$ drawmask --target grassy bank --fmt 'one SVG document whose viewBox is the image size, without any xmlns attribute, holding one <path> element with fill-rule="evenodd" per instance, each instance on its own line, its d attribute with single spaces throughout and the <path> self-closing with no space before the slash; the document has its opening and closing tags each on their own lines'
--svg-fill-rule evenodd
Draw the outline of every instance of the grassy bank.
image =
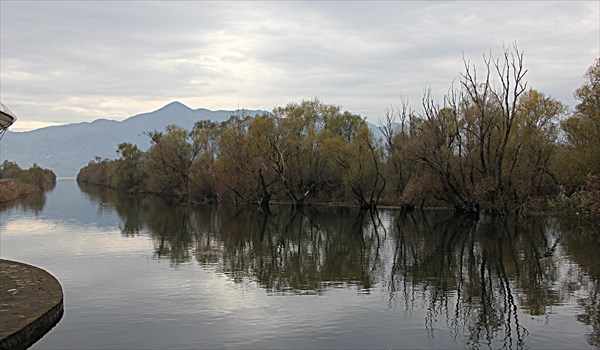
<svg viewBox="0 0 600 350">
<path fill-rule="evenodd" d="M 22 197 L 28 194 L 45 191 L 43 189 L 33 185 L 29 184 L 17 179 L 0 179 L 0 203 L 8 202 Z"/>
</svg>

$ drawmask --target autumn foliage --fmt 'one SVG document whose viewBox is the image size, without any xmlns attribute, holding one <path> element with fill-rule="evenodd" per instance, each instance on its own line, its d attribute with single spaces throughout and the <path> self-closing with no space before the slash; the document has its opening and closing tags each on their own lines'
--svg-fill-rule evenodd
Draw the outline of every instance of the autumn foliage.
<svg viewBox="0 0 600 350">
<path fill-rule="evenodd" d="M 553 200 L 560 197 L 585 198 L 595 188 L 600 169 L 599 62 L 595 63 L 586 74 L 587 82 L 574 94 L 581 102 L 572 113 L 559 101 L 527 86 L 522 53 L 512 46 L 499 58 L 485 57 L 482 71 L 466 61 L 459 84 L 453 85 L 441 105 L 427 92 L 422 101 L 422 112 L 417 113 L 405 102 L 400 108 L 388 110 L 379 128 L 383 137 L 377 138 L 363 117 L 314 99 L 275 108 L 272 112 L 254 116 L 235 115 L 225 122 L 199 121 L 191 131 L 172 125 L 164 131 L 147 132 L 153 145 L 145 152 L 128 143 L 119 145 L 120 158 L 115 160 L 96 159 L 81 170 L 77 178 L 81 181 L 153 193 L 175 201 L 190 203 L 210 203 L 229 202 L 237 205 L 252 204 L 267 207 L 272 201 L 292 203 L 296 207 L 314 203 L 352 204 L 368 210 L 382 204 L 411 208 L 427 206 L 448 206 L 464 212 L 492 211 L 502 213 L 538 210 L 568 202 Z"/>
</svg>

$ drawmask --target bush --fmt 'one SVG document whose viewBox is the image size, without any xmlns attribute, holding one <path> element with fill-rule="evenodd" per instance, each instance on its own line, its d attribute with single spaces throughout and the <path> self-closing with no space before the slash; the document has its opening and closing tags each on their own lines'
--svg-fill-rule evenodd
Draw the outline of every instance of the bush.
<svg viewBox="0 0 600 350">
<path fill-rule="evenodd" d="M 0 203 L 7 202 L 14 200 L 23 196 L 27 194 L 34 193 L 40 191 L 36 187 L 30 184 L 24 183 L 18 180 L 10 179 L 0 179 Z"/>
<path fill-rule="evenodd" d="M 584 184 L 577 190 L 569 196 L 567 195 L 565 190 L 563 188 L 554 204 L 554 209 L 565 212 L 566 214 L 588 218 L 593 217 L 595 218 L 600 217 L 600 176 L 596 175 L 587 175 Z"/>
</svg>

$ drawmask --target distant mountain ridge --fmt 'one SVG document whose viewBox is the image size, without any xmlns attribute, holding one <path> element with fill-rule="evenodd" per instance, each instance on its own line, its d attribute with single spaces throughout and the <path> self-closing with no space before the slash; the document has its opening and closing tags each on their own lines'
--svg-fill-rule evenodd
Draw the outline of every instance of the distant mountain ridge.
<svg viewBox="0 0 600 350">
<path fill-rule="evenodd" d="M 132 116 L 121 121 L 98 119 L 91 122 L 86 122 L 47 127 L 25 132 L 6 132 L 0 144 L 0 162 L 7 160 L 13 161 L 23 168 L 28 168 L 35 163 L 42 167 L 51 169 L 60 177 L 74 177 L 82 167 L 86 165 L 97 156 L 104 158 L 114 159 L 118 156 L 116 152 L 118 144 L 125 142 L 135 143 L 140 149 L 146 150 L 150 145 L 150 138 L 143 133 L 155 130 L 162 131 L 168 124 L 175 124 L 190 131 L 198 120 L 224 121 L 233 115 L 248 115 L 252 116 L 268 112 L 263 110 L 248 110 L 244 109 L 232 111 L 222 110 L 212 111 L 204 108 L 192 109 L 176 100 L 155 111 Z M 374 133 L 376 137 L 382 137 L 381 131 L 377 127 L 369 122 L 369 127 Z"/>
<path fill-rule="evenodd" d="M 179 102 L 172 102 L 157 110 L 152 112 L 135 115 L 121 121 L 98 119 L 91 122 L 86 122 L 47 127 L 25 132 L 7 132 L 1 142 L 1 161 L 8 160 L 17 162 L 22 168 L 27 168 L 36 163 L 42 167 L 51 169 L 60 177 L 75 177 L 80 168 L 84 166 L 96 156 L 113 159 L 117 157 L 116 150 L 119 143 L 126 142 L 136 143 L 141 149 L 146 150 L 150 145 L 150 140 L 143 132 L 156 130 L 163 131 L 168 124 L 176 124 L 190 131 L 198 120 L 226 121 L 232 115 L 253 115 L 265 113 L 261 110 L 241 110 L 231 111 L 223 110 L 213 111 L 201 108 L 194 110 Z"/>
</svg>

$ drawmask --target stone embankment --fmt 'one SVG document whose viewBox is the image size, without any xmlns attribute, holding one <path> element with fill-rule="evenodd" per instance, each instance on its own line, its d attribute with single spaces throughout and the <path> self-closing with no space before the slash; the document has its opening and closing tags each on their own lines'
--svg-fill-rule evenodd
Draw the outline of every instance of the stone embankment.
<svg viewBox="0 0 600 350">
<path fill-rule="evenodd" d="M 61 285 L 51 274 L 37 267 L 14 261 L 0 259 L 0 350 L 9 349 L 25 349 L 37 341 L 59 322 L 63 314 L 63 293 Z"/>
</svg>

